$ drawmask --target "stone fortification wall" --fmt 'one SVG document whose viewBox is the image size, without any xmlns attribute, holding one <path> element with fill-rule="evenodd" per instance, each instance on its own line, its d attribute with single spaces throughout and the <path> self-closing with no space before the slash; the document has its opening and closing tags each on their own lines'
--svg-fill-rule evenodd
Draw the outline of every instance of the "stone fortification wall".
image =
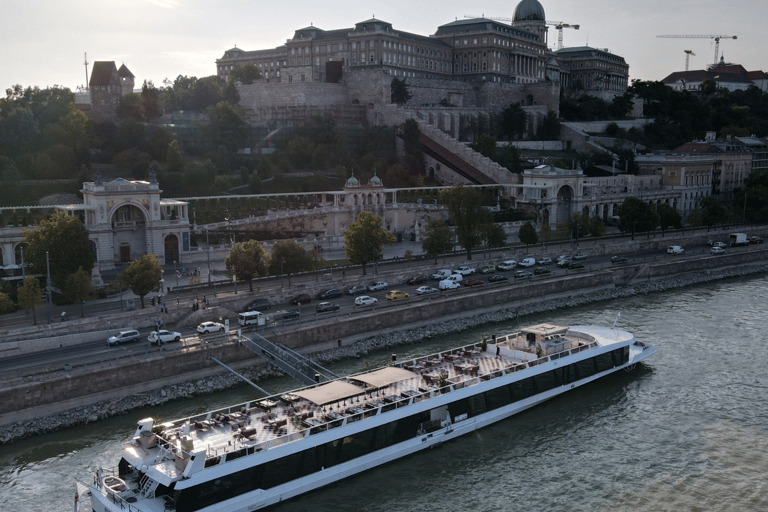
<svg viewBox="0 0 768 512">
<path fill-rule="evenodd" d="M 338 84 L 315 82 L 271 83 L 264 80 L 259 80 L 250 85 L 242 85 L 237 88 L 240 95 L 240 105 L 245 108 L 301 106 L 323 107 L 348 104 L 346 87 Z"/>
</svg>

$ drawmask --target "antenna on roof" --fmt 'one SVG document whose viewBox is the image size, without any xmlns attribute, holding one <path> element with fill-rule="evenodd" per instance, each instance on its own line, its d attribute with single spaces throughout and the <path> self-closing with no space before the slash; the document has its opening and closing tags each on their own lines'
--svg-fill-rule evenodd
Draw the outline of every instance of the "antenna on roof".
<svg viewBox="0 0 768 512">
<path fill-rule="evenodd" d="M 85 84 L 86 90 L 87 90 L 89 86 L 88 75 L 88 64 L 89 64 L 87 60 L 87 52 L 84 52 L 84 62 L 86 79 Z"/>
<path fill-rule="evenodd" d="M 621 316 L 621 312 L 619 312 L 611 328 L 613 329 L 615 326 L 617 322 L 620 318 Z"/>
</svg>

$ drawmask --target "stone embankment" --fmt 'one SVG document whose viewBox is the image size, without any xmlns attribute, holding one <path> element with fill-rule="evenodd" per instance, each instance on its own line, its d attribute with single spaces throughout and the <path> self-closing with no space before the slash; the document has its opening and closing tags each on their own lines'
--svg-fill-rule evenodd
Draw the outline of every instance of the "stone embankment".
<svg viewBox="0 0 768 512">
<path fill-rule="evenodd" d="M 522 316 L 547 312 L 599 302 L 652 293 L 719 280 L 768 272 L 768 264 L 758 264 L 696 272 L 592 293 L 579 294 L 525 304 L 518 307 L 481 314 L 474 314 L 402 331 L 379 333 L 351 345 L 315 353 L 311 357 L 322 365 L 348 358 L 364 357 L 371 352 L 412 344 L 420 341 L 487 325 L 509 321 Z M 228 373 L 169 386 L 115 400 L 105 401 L 92 405 L 80 407 L 54 415 L 6 425 L 0 431 L 0 444 L 6 444 L 31 436 L 89 423 L 128 412 L 140 408 L 160 405 L 175 400 L 224 390 L 243 384 L 238 378 Z M 247 378 L 255 382 L 279 375 L 278 371 L 270 366 L 259 365 L 239 371 Z"/>
</svg>

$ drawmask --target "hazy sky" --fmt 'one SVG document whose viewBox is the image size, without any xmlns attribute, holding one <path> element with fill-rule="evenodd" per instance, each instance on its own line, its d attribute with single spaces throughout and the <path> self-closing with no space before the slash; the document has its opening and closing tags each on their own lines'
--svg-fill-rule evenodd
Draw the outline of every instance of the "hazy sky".
<svg viewBox="0 0 768 512">
<path fill-rule="evenodd" d="M 216 74 L 215 60 L 234 45 L 245 50 L 273 48 L 284 43 L 298 29 L 312 24 L 326 30 L 350 27 L 373 16 L 393 24 L 394 29 L 425 35 L 434 34 L 438 26 L 471 15 L 494 17 L 512 17 L 517 2 L 436 0 L 407 1 L 401 0 L 358 2 L 331 0 L 288 0 L 284 2 L 241 0 L 0 0 L 0 92 L 15 84 L 45 87 L 59 84 L 73 89 L 85 83 L 84 51 L 89 62 L 114 60 L 119 67 L 124 62 L 136 77 L 137 87 L 147 78 L 160 87 L 164 79 L 184 75 L 201 77 Z M 674 71 L 684 70 L 686 48 L 695 52 L 690 69 L 701 69 L 714 61 L 714 42 L 709 39 L 656 39 L 656 34 L 737 35 L 739 40 L 721 40 L 720 49 L 727 61 L 741 64 L 749 70 L 761 69 L 768 72 L 768 47 L 765 29 L 768 25 L 768 7 L 763 0 L 541 0 L 547 19 L 581 25 L 580 30 L 565 29 L 564 46 L 589 46 L 606 49 L 625 58 L 630 67 L 630 79 L 659 80 Z M 550 47 L 557 44 L 557 30 L 550 28 Z"/>
</svg>

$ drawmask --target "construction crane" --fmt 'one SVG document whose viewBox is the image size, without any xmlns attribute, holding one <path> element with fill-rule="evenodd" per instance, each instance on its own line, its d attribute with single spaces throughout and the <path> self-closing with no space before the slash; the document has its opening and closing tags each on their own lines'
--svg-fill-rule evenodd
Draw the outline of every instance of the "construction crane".
<svg viewBox="0 0 768 512">
<path fill-rule="evenodd" d="M 558 31 L 558 40 L 557 49 L 563 49 L 563 29 L 568 27 L 579 31 L 580 25 L 576 24 L 570 24 L 559 21 L 552 21 L 546 20 L 545 25 L 554 26 Z M 484 15 L 480 16 L 465 14 L 463 18 L 474 19 L 482 18 L 511 23 L 515 21 L 513 18 L 499 17 L 485 17 Z"/>
<path fill-rule="evenodd" d="M 684 50 L 685 54 L 686 54 L 685 71 L 688 71 L 689 69 L 689 60 L 690 56 L 695 56 L 696 54 L 691 50 Z"/>
<path fill-rule="evenodd" d="M 685 38 L 708 39 L 714 39 L 715 43 L 715 48 L 714 63 L 715 67 L 718 63 L 719 51 L 719 47 L 720 39 L 732 39 L 736 40 L 738 36 L 712 35 L 657 35 L 657 38 Z"/>
</svg>

